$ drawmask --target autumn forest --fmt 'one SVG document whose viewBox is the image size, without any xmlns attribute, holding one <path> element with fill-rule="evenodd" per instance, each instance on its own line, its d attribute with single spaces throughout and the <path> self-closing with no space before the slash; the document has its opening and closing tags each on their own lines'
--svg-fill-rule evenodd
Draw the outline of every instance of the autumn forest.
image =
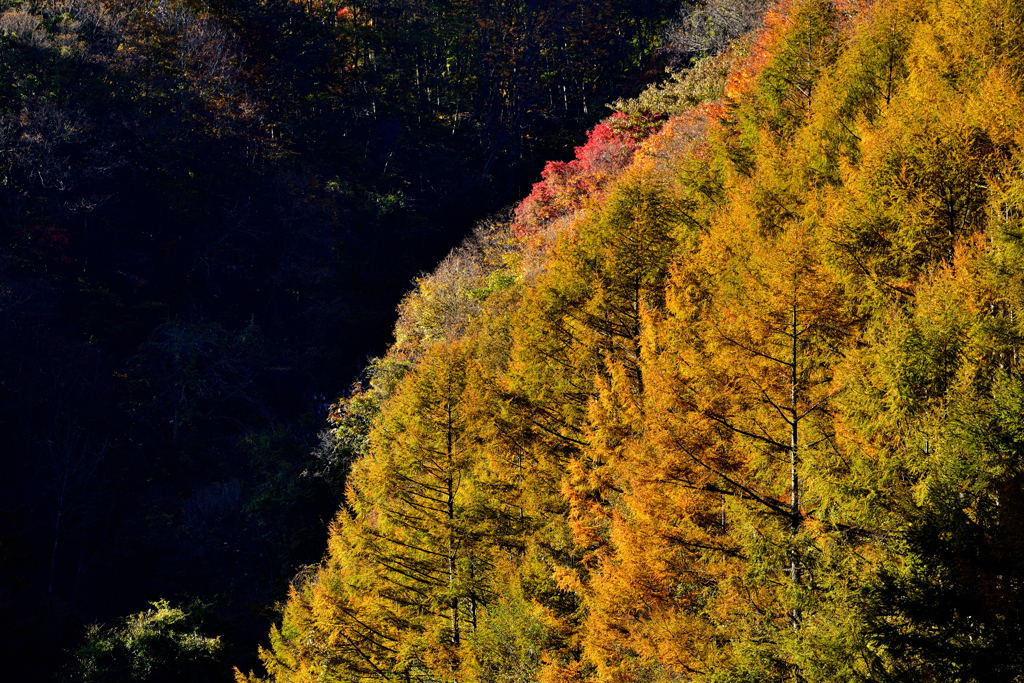
<svg viewBox="0 0 1024 683">
<path fill-rule="evenodd" d="M 5 680 L 284 683 L 543 683 L 1024 682 L 1024 255 L 1024 1 L 990 0 L 0 0 L 0 626 Z"/>
</svg>

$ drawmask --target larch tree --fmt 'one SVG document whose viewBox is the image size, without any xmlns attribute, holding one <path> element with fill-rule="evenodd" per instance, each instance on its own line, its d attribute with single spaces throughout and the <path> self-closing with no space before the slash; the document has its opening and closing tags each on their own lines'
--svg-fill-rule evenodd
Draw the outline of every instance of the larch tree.
<svg viewBox="0 0 1024 683">
<path fill-rule="evenodd" d="M 262 652 L 265 665 L 278 681 L 330 680 L 347 681 L 378 680 L 420 681 L 457 680 L 466 638 L 477 626 L 479 609 L 490 597 L 489 574 L 492 560 L 473 522 L 481 503 L 472 498 L 479 491 L 472 482 L 479 458 L 471 392 L 476 379 L 471 355 L 465 345 L 439 343 L 429 348 L 387 404 L 370 435 L 370 452 L 356 463 L 348 481 L 347 504 L 331 527 L 328 558 L 302 585 L 293 586 L 282 628 L 272 634 L 274 650 Z"/>
<path fill-rule="evenodd" d="M 835 448 L 830 401 L 838 391 L 832 372 L 855 322 L 845 309 L 843 286 L 826 263 L 807 159 L 789 147 L 813 112 L 813 83 L 835 57 L 835 9 L 830 2 L 795 3 L 787 20 L 777 22 L 774 53 L 717 138 L 728 162 L 725 201 L 692 255 L 677 255 L 667 315 L 655 313 L 646 329 L 641 373 L 647 386 L 640 410 L 624 411 L 614 401 L 600 402 L 598 421 L 608 425 L 608 416 L 633 414 L 640 425 L 627 440 L 620 433 L 603 441 L 622 444 L 622 460 L 605 478 L 618 500 L 608 522 L 610 542 L 595 571 L 587 641 L 605 680 L 630 680 L 638 676 L 728 675 L 785 678 L 818 668 L 810 641 L 821 629 L 823 596 L 837 573 L 836 561 L 821 554 L 839 526 L 817 463 Z M 609 393 L 621 406 L 627 393 L 620 383 Z"/>
</svg>

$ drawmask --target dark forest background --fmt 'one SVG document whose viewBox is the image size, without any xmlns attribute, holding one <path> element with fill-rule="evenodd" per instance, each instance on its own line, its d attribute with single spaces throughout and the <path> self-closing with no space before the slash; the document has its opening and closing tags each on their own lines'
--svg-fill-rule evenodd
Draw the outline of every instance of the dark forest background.
<svg viewBox="0 0 1024 683">
<path fill-rule="evenodd" d="M 665 49 L 665 34 L 681 6 L 669 0 L 359 0 L 353 2 L 264 0 L 0 0 L 0 577 L 0 635 L 10 681 L 63 677 L 90 624 L 111 624 L 161 598 L 199 606 L 211 634 L 223 634 L 224 659 L 247 670 L 293 575 L 322 556 L 327 523 L 339 506 L 345 459 L 317 446 L 328 406 L 390 342 L 396 304 L 416 274 L 431 267 L 481 219 L 524 197 L 546 159 L 566 158 L 614 98 L 635 93 L 671 60 L 686 60 L 692 45 Z"/>
</svg>

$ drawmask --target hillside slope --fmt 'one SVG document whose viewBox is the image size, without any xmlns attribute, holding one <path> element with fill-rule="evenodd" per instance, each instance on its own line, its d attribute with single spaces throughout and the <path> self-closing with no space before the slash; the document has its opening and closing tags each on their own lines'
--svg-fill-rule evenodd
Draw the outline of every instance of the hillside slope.
<svg viewBox="0 0 1024 683">
<path fill-rule="evenodd" d="M 765 28 L 634 103 L 596 129 L 573 162 L 548 165 L 542 181 L 509 221 L 484 227 L 406 297 L 390 353 L 371 367 L 372 385 L 337 404 L 334 415 L 337 457 L 351 465 L 345 506 L 335 519 L 325 563 L 296 580 L 264 663 L 274 681 L 1001 681 L 1020 680 L 1024 565 L 1021 342 L 1024 182 L 1021 170 L 1024 6 L 1007 0 L 779 0 L 767 14 Z"/>
</svg>

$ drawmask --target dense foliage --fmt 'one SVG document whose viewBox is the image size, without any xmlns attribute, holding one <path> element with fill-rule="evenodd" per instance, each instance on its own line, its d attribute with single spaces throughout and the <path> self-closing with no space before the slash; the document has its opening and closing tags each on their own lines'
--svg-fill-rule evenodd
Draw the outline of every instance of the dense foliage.
<svg viewBox="0 0 1024 683">
<path fill-rule="evenodd" d="M 273 681 L 1006 681 L 1021 681 L 1024 565 L 1021 350 L 1024 194 L 1024 7 L 1014 0 L 780 0 L 771 5 L 761 29 L 633 101 L 596 128 L 573 162 L 549 164 L 535 190 L 508 221 L 484 226 L 406 296 L 390 353 L 371 366 L 372 385 L 334 407 L 334 429 L 355 459 L 324 563 L 298 577 L 262 661 Z"/>
<path fill-rule="evenodd" d="M 122 627 L 110 628 L 93 627 L 89 631 L 86 644 L 77 651 L 77 675 L 87 683 L 126 681 L 153 683 L 164 681 L 168 683 L 189 680 L 213 680 L 224 671 L 224 665 L 218 658 L 222 645 L 219 638 L 204 635 L 202 621 L 204 606 L 200 603 L 195 603 L 184 608 L 172 607 L 164 600 L 152 604 L 150 609 L 127 618 Z"/>
</svg>

